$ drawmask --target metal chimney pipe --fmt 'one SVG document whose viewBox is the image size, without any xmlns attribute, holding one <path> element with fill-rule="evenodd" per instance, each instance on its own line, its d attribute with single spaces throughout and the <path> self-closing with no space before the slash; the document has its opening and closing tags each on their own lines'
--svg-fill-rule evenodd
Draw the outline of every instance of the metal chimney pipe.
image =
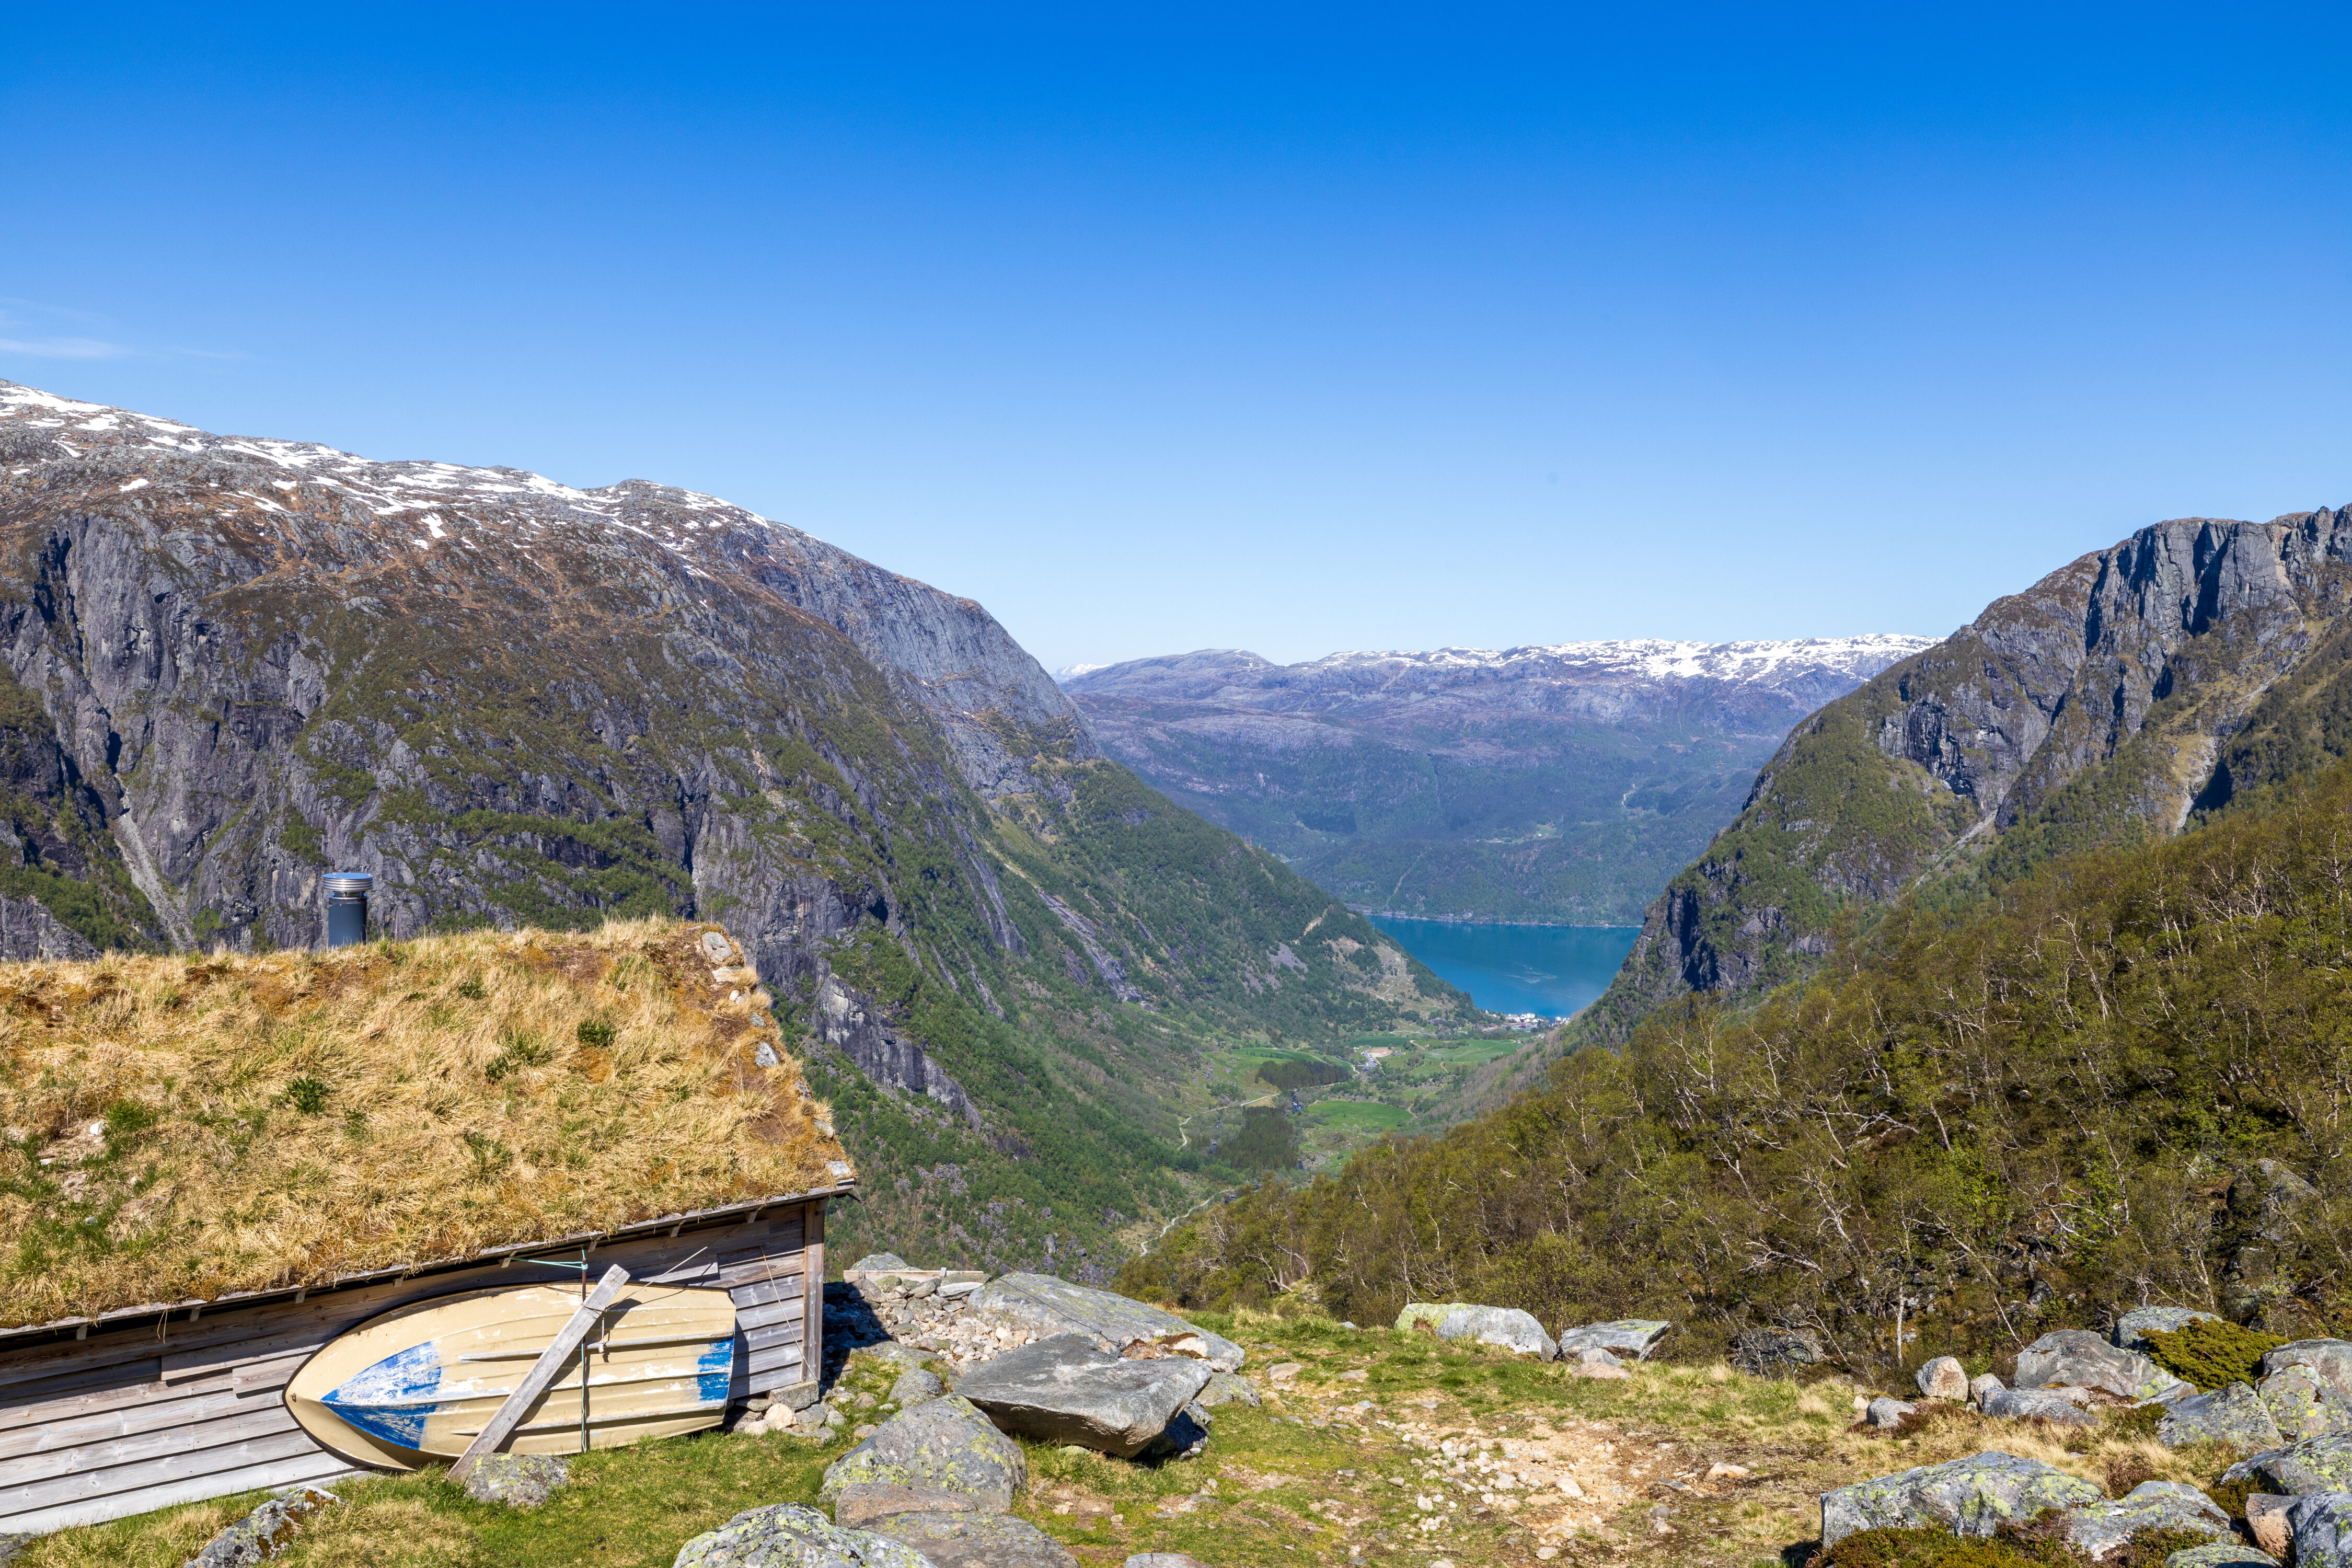
<svg viewBox="0 0 2352 1568">
<path fill-rule="evenodd" d="M 327 895 L 327 948 L 331 950 L 363 942 L 367 940 L 368 903 L 373 879 L 371 873 L 346 871 L 328 874 L 324 879 Z"/>
</svg>

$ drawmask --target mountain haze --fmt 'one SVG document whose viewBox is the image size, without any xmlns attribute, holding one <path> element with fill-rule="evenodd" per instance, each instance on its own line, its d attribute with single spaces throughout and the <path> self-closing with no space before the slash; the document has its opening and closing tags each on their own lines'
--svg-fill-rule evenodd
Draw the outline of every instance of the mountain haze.
<svg viewBox="0 0 2352 1568">
<path fill-rule="evenodd" d="M 370 460 L 312 444 L 231 437 L 0 382 L 0 952 L 13 958 L 315 943 L 325 869 L 373 871 L 378 928 L 391 935 L 484 925 L 583 926 L 620 913 L 723 919 L 746 944 L 863 1170 L 867 1197 L 845 1222 L 967 1256 L 1098 1273 L 1141 1216 L 1187 1204 L 1200 1156 L 1181 1149 L 1174 1117 L 1199 1100 L 1204 1052 L 1237 1037 L 1316 1046 L 1454 1016 L 1463 999 L 1272 856 L 1168 803 L 1100 752 L 1068 699 L 982 608 L 709 496 L 637 480 L 584 491 L 519 470 Z"/>
<path fill-rule="evenodd" d="M 1779 643 L 1591 642 L 1511 648 L 1341 654 L 1284 667 L 1241 650 L 1209 650 L 1067 671 L 1064 682 L 1104 748 L 1174 799 L 1270 849 L 1360 910 L 1435 918 L 1630 925 L 1667 879 L 1737 814 L 1759 767 L 1799 720 L 1927 642 L 1922 637 L 1870 636 Z"/>
</svg>

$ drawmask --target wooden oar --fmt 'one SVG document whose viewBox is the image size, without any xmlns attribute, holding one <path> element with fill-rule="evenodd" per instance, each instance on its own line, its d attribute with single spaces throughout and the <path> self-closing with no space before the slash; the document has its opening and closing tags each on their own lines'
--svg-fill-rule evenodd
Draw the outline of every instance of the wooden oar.
<svg viewBox="0 0 2352 1568">
<path fill-rule="evenodd" d="M 562 1373 L 565 1363 L 631 1276 L 626 1269 L 617 1265 L 609 1268 L 485 1426 L 451 1467 L 450 1479 L 462 1482 L 481 1457 L 497 1451 L 533 1403 Z"/>
</svg>

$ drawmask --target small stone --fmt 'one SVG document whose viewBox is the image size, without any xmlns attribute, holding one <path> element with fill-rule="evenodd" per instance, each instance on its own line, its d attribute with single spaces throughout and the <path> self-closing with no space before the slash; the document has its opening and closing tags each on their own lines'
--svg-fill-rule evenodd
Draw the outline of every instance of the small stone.
<svg viewBox="0 0 2352 1568">
<path fill-rule="evenodd" d="M 1579 1378 L 1599 1380 L 1631 1380 L 1632 1374 L 1628 1369 L 1621 1365 L 1580 1362 L 1572 1364 L 1572 1374 Z"/>
<path fill-rule="evenodd" d="M 1748 1468 L 1725 1462 L 1717 1462 L 1708 1468 L 1703 1479 L 1710 1482 L 1746 1479 L 1752 1473 Z"/>
<path fill-rule="evenodd" d="M 2290 1550 L 2293 1535 L 2292 1509 L 2299 1500 L 2293 1497 L 2269 1494 L 2252 1494 L 2245 1500 L 2245 1515 L 2256 1545 L 2271 1556 L 2283 1556 Z"/>
<path fill-rule="evenodd" d="M 2055 1390 L 2034 1388 L 1990 1391 L 1979 1402 L 1979 1409 L 1985 1415 L 2015 1419 L 2038 1419 L 2067 1425 L 2089 1426 L 2097 1424 L 2097 1417 L 2084 1408 L 2082 1405 Z"/>
<path fill-rule="evenodd" d="M 946 1391 L 943 1382 L 936 1373 L 925 1368 L 914 1368 L 901 1374 L 892 1386 L 889 1396 L 891 1402 L 903 1406 L 910 1406 L 938 1397 Z"/>
<path fill-rule="evenodd" d="M 1288 1362 L 1267 1368 L 1265 1374 L 1269 1381 L 1276 1383 L 1286 1383 L 1304 1370 L 1302 1363 Z"/>
<path fill-rule="evenodd" d="M 852 1432 L 853 1440 L 862 1441 L 878 1430 L 877 1426 L 872 1424 L 861 1423 L 855 1427 Z"/>
<path fill-rule="evenodd" d="M 873 1408 L 877 1402 L 874 1394 L 869 1392 L 860 1392 L 853 1402 L 854 1407 L 862 1410 Z"/>
<path fill-rule="evenodd" d="M 1898 1427 L 1903 1417 L 1916 1411 L 1916 1405 L 1885 1397 L 1872 1399 L 1866 1409 L 1866 1418 L 1873 1426 L 1881 1430 L 1892 1430 Z"/>
<path fill-rule="evenodd" d="M 2005 1391 L 2006 1386 L 1997 1375 L 1988 1373 L 1971 1379 L 1969 1385 L 1969 1399 L 1980 1405 L 1990 1394 Z"/>
<path fill-rule="evenodd" d="M 463 1485 L 467 1494 L 477 1501 L 500 1503 L 524 1510 L 538 1508 L 568 1481 L 568 1459 L 559 1455 L 501 1454 L 483 1455 L 469 1471 Z"/>
<path fill-rule="evenodd" d="M 1615 1367 L 1622 1367 L 1624 1363 L 1622 1359 L 1610 1350 L 1600 1346 L 1584 1346 L 1573 1352 L 1577 1360 L 1582 1364 Z"/>
<path fill-rule="evenodd" d="M 1960 1362 L 1952 1356 L 1938 1356 L 1926 1363 L 1916 1374 L 1916 1383 L 1925 1397 L 1956 1403 L 1966 1403 L 1969 1393 L 1969 1381 Z"/>
</svg>

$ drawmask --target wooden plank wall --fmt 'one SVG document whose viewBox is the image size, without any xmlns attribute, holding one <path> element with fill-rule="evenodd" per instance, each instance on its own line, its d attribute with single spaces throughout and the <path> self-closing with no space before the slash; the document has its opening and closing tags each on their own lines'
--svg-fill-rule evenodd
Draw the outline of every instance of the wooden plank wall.
<svg viewBox="0 0 2352 1568">
<path fill-rule="evenodd" d="M 480 1288 L 566 1279 L 552 1269 L 490 1265 L 418 1279 L 353 1287 L 274 1305 L 142 1323 L 16 1352 L 0 1349 L 0 1533 L 43 1532 L 247 1490 L 276 1489 L 354 1473 L 349 1462 L 322 1448 L 291 1418 L 283 1389 L 311 1353 L 357 1323 L 408 1302 Z M 823 1200 L 782 1207 L 754 1221 L 599 1245 L 589 1255 L 596 1266 L 621 1265 L 646 1282 L 728 1289 L 738 1308 L 738 1352 L 730 1395 L 814 1399 L 821 1321 Z"/>
</svg>

